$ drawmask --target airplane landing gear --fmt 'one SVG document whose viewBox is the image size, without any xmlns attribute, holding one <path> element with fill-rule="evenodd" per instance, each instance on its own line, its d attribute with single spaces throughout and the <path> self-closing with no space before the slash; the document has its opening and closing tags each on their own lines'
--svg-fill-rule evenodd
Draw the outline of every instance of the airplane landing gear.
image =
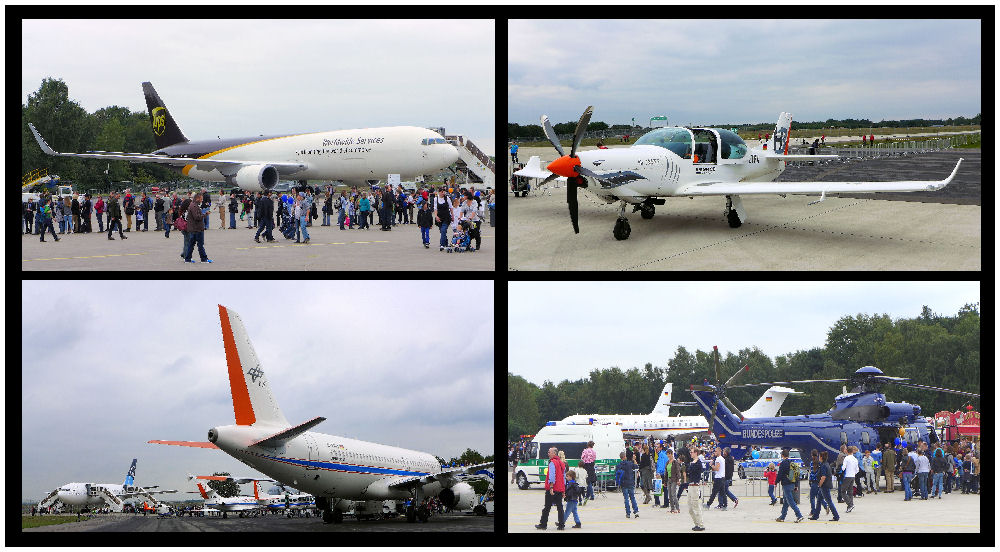
<svg viewBox="0 0 1000 552">
<path fill-rule="evenodd" d="M 632 212 L 640 211 L 642 218 L 647 220 L 653 218 L 655 211 L 655 207 L 651 201 L 648 200 L 640 204 L 635 205 Z"/>
<path fill-rule="evenodd" d="M 739 217 L 737 211 L 733 207 L 733 201 L 731 196 L 726 196 L 727 200 L 726 205 L 726 209 L 725 214 L 726 214 L 728 223 L 731 228 L 737 228 L 741 226 L 742 222 Z"/>
<path fill-rule="evenodd" d="M 624 240 L 628 238 L 630 234 L 630 227 L 627 219 L 624 214 L 626 204 L 623 200 L 619 212 L 619 216 L 614 227 L 613 232 L 614 237 L 618 240 Z"/>
</svg>

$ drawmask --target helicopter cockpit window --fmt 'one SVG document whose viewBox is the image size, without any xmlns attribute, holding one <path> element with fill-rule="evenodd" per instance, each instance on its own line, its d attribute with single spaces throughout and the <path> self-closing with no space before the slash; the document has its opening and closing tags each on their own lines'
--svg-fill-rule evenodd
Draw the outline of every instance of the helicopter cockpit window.
<svg viewBox="0 0 1000 552">
<path fill-rule="evenodd" d="M 717 129 L 722 142 L 720 151 L 722 159 L 740 159 L 744 157 L 748 151 L 748 147 L 744 141 L 736 134 L 731 131 L 723 129 Z"/>
<path fill-rule="evenodd" d="M 637 139 L 634 145 L 652 145 L 665 148 L 683 158 L 690 159 L 693 149 L 693 141 L 691 133 L 688 129 L 682 128 L 662 128 L 650 132 Z"/>
</svg>

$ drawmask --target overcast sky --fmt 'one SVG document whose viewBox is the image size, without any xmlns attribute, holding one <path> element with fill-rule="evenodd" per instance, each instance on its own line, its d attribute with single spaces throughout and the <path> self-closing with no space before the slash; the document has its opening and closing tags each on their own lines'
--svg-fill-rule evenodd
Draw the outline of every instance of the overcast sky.
<svg viewBox="0 0 1000 552">
<path fill-rule="evenodd" d="M 138 458 L 136 483 L 187 491 L 186 472 L 200 474 L 223 470 L 240 476 L 258 473 L 221 451 L 150 444 L 151 439 L 205 441 L 210 427 L 235 423 L 217 304 L 223 304 L 241 316 L 278 403 L 289 422 L 296 425 L 319 415 L 328 418 L 312 431 L 403 447 L 450 458 L 472 448 L 487 456 L 494 446 L 494 318 L 492 281 L 378 282 L 124 281 L 24 281 L 22 308 L 22 498 L 39 500 L 59 485 L 70 482 L 122 483 L 133 458 Z"/>
<path fill-rule="evenodd" d="M 828 330 L 843 316 L 887 314 L 894 319 L 917 317 L 925 304 L 936 313 L 954 316 L 963 305 L 980 301 L 980 282 L 741 282 L 509 282 L 508 370 L 540 386 L 546 378 L 554 383 L 567 379 L 572 381 L 588 377 L 590 370 L 617 366 L 624 370 L 650 362 L 655 366 L 666 367 L 680 345 L 692 353 L 697 349 L 708 351 L 717 344 L 721 355 L 756 346 L 771 357 L 824 346 Z"/>
<path fill-rule="evenodd" d="M 578 120 L 587 105 L 594 105 L 593 121 L 626 124 L 634 117 L 637 124 L 647 125 L 651 116 L 666 115 L 676 125 L 775 122 L 780 111 L 789 111 L 799 122 L 849 118 L 886 119 L 972 117 L 981 111 L 981 22 L 977 20 L 666 20 L 510 20 L 508 27 L 508 122 L 538 124 L 540 115 L 547 114 L 554 123 Z"/>
<path fill-rule="evenodd" d="M 402 125 L 445 127 L 448 133 L 464 134 L 492 155 L 495 141 L 495 25 L 493 20 L 239 20 L 149 20 L 26 20 L 22 22 L 21 102 L 38 89 L 44 77 L 62 78 L 68 85 L 70 97 L 89 112 L 112 105 L 147 112 L 141 82 L 150 80 L 189 140 Z"/>
</svg>

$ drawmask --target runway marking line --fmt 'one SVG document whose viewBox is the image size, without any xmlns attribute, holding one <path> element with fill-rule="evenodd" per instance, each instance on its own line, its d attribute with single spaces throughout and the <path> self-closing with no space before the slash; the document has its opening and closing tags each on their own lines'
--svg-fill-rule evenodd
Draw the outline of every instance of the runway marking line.
<svg viewBox="0 0 1000 552">
<path fill-rule="evenodd" d="M 132 253 L 130 254 L 111 254 L 87 256 L 76 256 L 63 258 L 63 257 L 50 258 L 22 259 L 22 262 L 44 261 L 59 260 L 84 259 L 101 258 L 124 256 L 137 256 L 146 255 L 146 253 Z"/>
</svg>

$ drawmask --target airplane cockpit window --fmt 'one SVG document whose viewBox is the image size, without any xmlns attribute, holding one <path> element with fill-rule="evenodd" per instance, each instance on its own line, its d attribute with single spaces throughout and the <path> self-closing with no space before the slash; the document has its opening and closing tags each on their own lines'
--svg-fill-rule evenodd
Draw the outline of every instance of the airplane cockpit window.
<svg viewBox="0 0 1000 552">
<path fill-rule="evenodd" d="M 644 135 L 635 141 L 634 145 L 652 145 L 665 148 L 684 158 L 690 158 L 693 151 L 693 140 L 690 130 L 683 128 L 662 128 L 650 132 Z"/>
<path fill-rule="evenodd" d="M 717 163 L 718 145 L 717 140 L 715 135 L 712 131 L 703 129 L 693 129 L 695 140 L 695 154 L 697 157 L 697 163 Z"/>
<path fill-rule="evenodd" d="M 421 140 L 421 145 L 446 144 L 447 140 L 443 138 L 425 138 Z"/>
<path fill-rule="evenodd" d="M 721 150 L 721 155 L 722 159 L 741 159 L 746 155 L 748 148 L 745 142 L 736 134 L 731 131 L 723 129 L 716 129 L 722 141 Z"/>
</svg>

